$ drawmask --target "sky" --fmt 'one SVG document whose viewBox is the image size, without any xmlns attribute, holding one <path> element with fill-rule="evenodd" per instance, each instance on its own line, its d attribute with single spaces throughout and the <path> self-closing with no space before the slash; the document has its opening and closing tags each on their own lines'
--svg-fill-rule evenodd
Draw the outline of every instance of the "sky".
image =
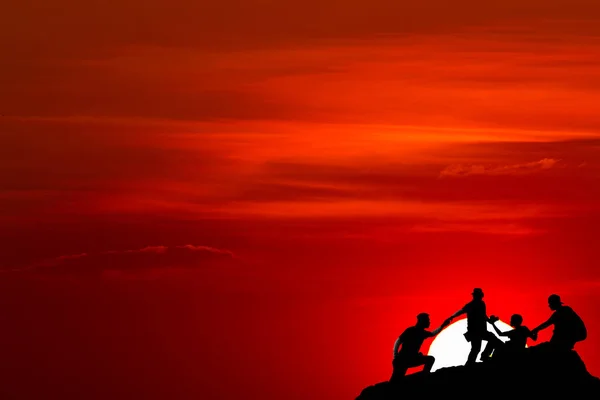
<svg viewBox="0 0 600 400">
<path fill-rule="evenodd" d="M 475 0 L 403 2 L 387 0 L 355 1 L 181 0 L 123 0 L 114 5 L 98 1 L 13 2 L 0 14 L 0 287 L 0 389 L 8 398 L 119 399 L 346 399 L 356 397 L 364 387 L 390 378 L 393 341 L 422 312 L 429 312 L 434 327 L 466 303 L 474 286 L 483 288 L 489 312 L 506 321 L 517 312 L 531 329 L 548 318 L 547 295 L 557 293 L 585 319 L 590 336 L 576 347 L 591 373 L 600 376 L 600 272 L 597 267 L 600 212 L 600 7 L 595 0 L 510 0 L 483 4 Z M 550 329 L 541 332 L 539 341 L 549 340 Z"/>
</svg>

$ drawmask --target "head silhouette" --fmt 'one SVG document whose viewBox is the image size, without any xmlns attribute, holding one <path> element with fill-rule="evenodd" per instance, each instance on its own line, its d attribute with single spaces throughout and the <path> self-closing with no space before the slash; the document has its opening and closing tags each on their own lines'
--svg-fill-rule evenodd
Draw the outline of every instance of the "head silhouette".
<svg viewBox="0 0 600 400">
<path fill-rule="evenodd" d="M 474 299 L 482 299 L 484 296 L 483 290 L 480 288 L 474 288 L 472 295 Z"/>
<path fill-rule="evenodd" d="M 523 322 L 523 318 L 521 315 L 517 314 L 513 314 L 511 317 L 510 321 L 510 325 L 515 328 L 521 326 L 522 322 Z"/>
<path fill-rule="evenodd" d="M 556 294 L 553 294 L 548 297 L 548 304 L 551 310 L 556 310 L 561 307 L 563 303 L 561 300 L 560 296 Z"/>
<path fill-rule="evenodd" d="M 424 328 L 429 328 L 430 324 L 430 318 L 428 314 L 426 313 L 421 313 L 417 315 L 417 326 Z"/>
</svg>

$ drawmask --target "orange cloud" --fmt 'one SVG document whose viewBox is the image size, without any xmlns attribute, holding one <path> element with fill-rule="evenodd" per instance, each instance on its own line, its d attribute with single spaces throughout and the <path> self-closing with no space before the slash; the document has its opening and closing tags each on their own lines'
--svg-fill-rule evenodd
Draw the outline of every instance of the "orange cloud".
<svg viewBox="0 0 600 400">
<path fill-rule="evenodd" d="M 289 201 L 273 202 L 275 201 L 232 203 L 214 210 L 215 215 L 236 216 L 295 219 L 299 218 L 382 217 L 401 217 L 420 220 L 455 221 L 503 220 L 511 219 L 520 220 L 526 219 L 564 216 L 564 212 L 550 205 L 532 204 L 522 204 L 516 209 L 512 203 L 496 202 L 455 202 L 403 200 L 338 200 L 336 201 L 303 201 L 299 202 Z"/>
<path fill-rule="evenodd" d="M 526 163 L 499 166 L 471 165 L 461 165 L 463 164 L 450 165 L 440 172 L 440 177 L 458 177 L 476 175 L 489 175 L 493 176 L 498 175 L 507 175 L 528 174 L 550 169 L 554 167 L 560 160 L 549 158 L 545 158 L 538 161 Z"/>
</svg>

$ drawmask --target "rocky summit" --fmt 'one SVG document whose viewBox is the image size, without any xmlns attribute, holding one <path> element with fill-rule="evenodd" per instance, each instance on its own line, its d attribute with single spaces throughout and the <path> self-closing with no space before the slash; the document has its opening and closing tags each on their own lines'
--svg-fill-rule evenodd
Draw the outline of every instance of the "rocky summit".
<svg viewBox="0 0 600 400">
<path fill-rule="evenodd" d="M 509 398 L 537 400 L 547 396 L 551 399 L 600 399 L 600 379 L 589 373 L 583 361 L 575 350 L 567 351 L 558 351 L 546 346 L 535 346 L 526 349 L 519 355 L 500 361 L 491 360 L 484 363 L 477 363 L 471 366 L 462 366 L 443 368 L 431 373 L 419 372 L 407 375 L 397 382 L 382 382 L 365 388 L 355 400 L 363 400 L 437 399 L 441 396 L 455 396 L 464 400 L 475 399 L 483 400 L 488 396 L 504 396 Z"/>
</svg>

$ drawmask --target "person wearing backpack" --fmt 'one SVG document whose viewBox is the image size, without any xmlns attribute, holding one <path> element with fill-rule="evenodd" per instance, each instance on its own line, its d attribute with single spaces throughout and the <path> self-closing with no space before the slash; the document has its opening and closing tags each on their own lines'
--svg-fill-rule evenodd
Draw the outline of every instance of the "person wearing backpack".
<svg viewBox="0 0 600 400">
<path fill-rule="evenodd" d="M 532 330 L 532 334 L 536 334 L 541 330 L 548 328 L 550 325 L 554 325 L 554 331 L 549 343 L 558 349 L 572 350 L 577 342 L 587 339 L 587 331 L 584 323 L 577 313 L 570 307 L 565 305 L 561 300 L 560 296 L 556 294 L 551 294 L 548 299 L 548 304 L 553 313 L 548 320 Z"/>
</svg>

